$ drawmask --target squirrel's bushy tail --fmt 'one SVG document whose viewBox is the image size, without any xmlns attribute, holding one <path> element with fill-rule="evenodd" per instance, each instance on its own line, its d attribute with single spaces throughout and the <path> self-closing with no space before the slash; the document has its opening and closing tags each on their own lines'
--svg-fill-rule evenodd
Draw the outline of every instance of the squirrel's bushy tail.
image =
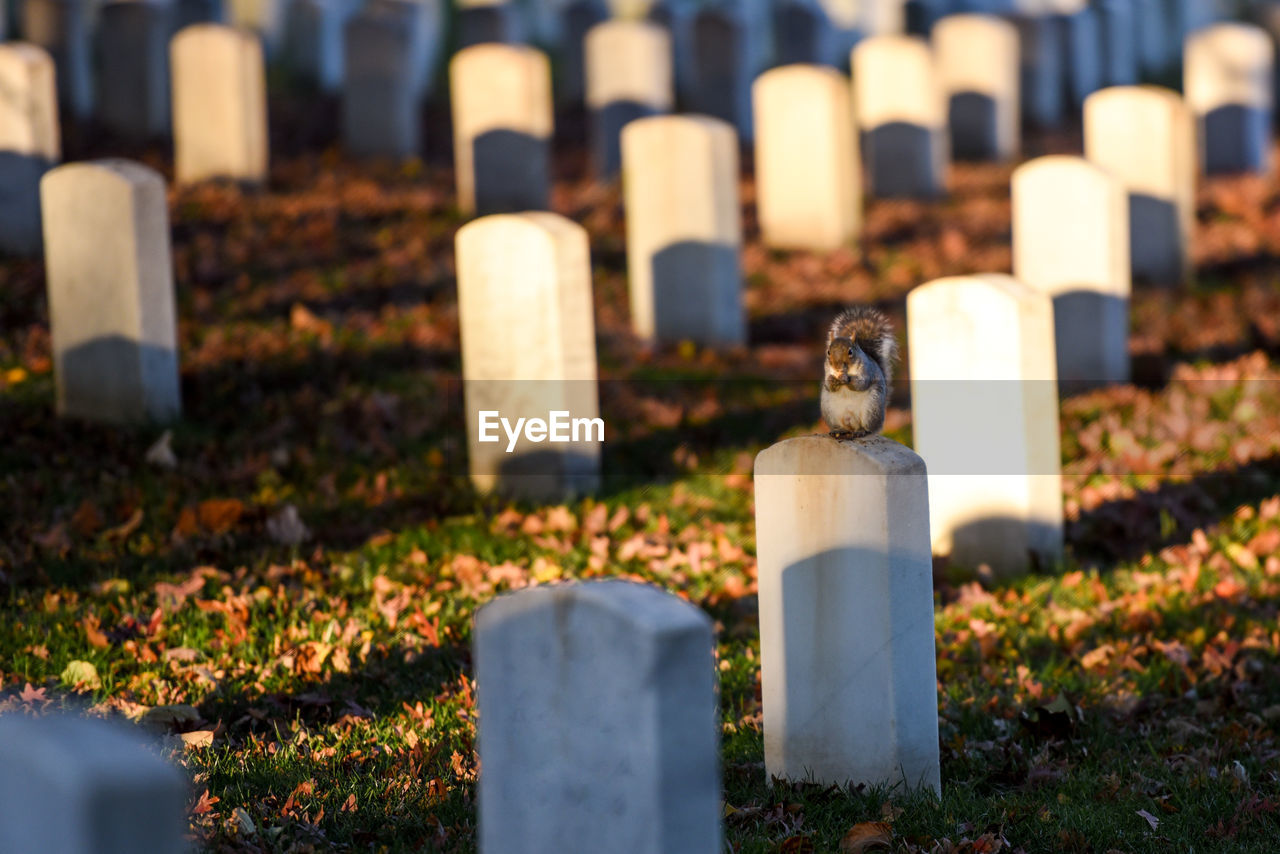
<svg viewBox="0 0 1280 854">
<path fill-rule="evenodd" d="M 855 306 L 844 311 L 835 319 L 830 328 L 827 341 L 828 347 L 834 338 L 842 337 L 851 339 L 869 356 L 877 362 L 885 376 L 886 382 L 891 380 L 893 367 L 897 357 L 897 343 L 892 325 L 886 315 L 876 309 L 866 306 Z"/>
</svg>

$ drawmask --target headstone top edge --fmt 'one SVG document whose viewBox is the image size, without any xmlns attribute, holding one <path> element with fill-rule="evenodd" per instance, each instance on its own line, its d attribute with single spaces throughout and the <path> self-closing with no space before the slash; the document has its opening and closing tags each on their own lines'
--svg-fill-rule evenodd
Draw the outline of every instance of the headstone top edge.
<svg viewBox="0 0 1280 854">
<path fill-rule="evenodd" d="M 849 75 L 844 73 L 833 67 L 814 63 L 792 63 L 772 68 L 756 76 L 753 86 L 761 81 L 803 77 L 812 78 L 824 78 L 838 80 L 845 83 L 849 82 Z"/>
<path fill-rule="evenodd" d="M 106 173 L 120 178 L 131 184 L 158 183 L 163 187 L 165 183 L 161 174 L 145 164 L 118 156 L 98 159 L 68 162 L 51 169 L 42 179 L 41 183 L 62 181 L 86 173 L 101 174 Z M 123 2 L 133 2 L 133 0 L 123 0 Z"/>
<path fill-rule="evenodd" d="M 656 134 L 671 129 L 691 130 L 696 129 L 715 133 L 736 135 L 736 129 L 728 122 L 712 116 L 692 113 L 647 116 L 629 121 L 621 130 L 623 136 L 639 136 L 648 133 Z"/>
<path fill-rule="evenodd" d="M 9 55 L 27 62 L 42 61 L 53 62 L 51 54 L 44 48 L 34 43 L 23 41 L 12 41 L 10 42 L 0 43 L 0 57 Z"/>
<path fill-rule="evenodd" d="M 461 49 L 455 52 L 451 58 L 449 63 L 451 67 L 457 63 L 478 61 L 487 56 L 497 55 L 502 56 L 517 56 L 525 58 L 539 58 L 546 59 L 546 54 L 537 48 L 529 45 L 511 44 L 500 42 L 482 42 Z"/>
<path fill-rule="evenodd" d="M 1020 177 L 1039 174 L 1043 172 L 1056 171 L 1069 169 L 1076 172 L 1087 172 L 1096 177 L 1108 180 L 1114 180 L 1113 176 L 1104 168 L 1082 156 L 1067 154 L 1052 154 L 1038 157 L 1025 161 L 1014 169 L 1012 175 L 1012 180 L 1017 181 Z"/>
<path fill-rule="evenodd" d="M 1019 301 L 1032 297 L 1045 296 L 1041 292 L 1018 279 L 1014 276 L 1006 273 L 976 273 L 938 278 L 913 288 L 908 294 L 908 306 L 922 296 L 943 290 L 948 290 L 960 287 L 977 285 L 996 290 Z"/>
<path fill-rule="evenodd" d="M 925 462 L 914 450 L 880 434 L 874 434 L 861 439 L 841 440 L 825 434 L 813 434 L 781 440 L 757 454 L 754 465 L 754 475 L 844 475 L 867 474 L 900 475 L 926 475 Z"/>
<path fill-rule="evenodd" d="M 530 587 L 500 595 L 478 609 L 475 618 L 476 632 L 480 631 L 495 623 L 524 615 L 531 612 L 570 606 L 590 605 L 614 613 L 632 623 L 662 635 L 679 634 L 691 631 L 712 631 L 712 621 L 708 615 L 692 603 L 655 585 L 623 579 L 611 578 Z"/>
<path fill-rule="evenodd" d="M 15 713 L 0 714 L 0 755 L 6 754 L 5 743 L 11 739 L 21 741 L 24 745 L 60 751 L 72 761 L 63 766 L 72 772 L 81 769 L 101 769 L 110 771 L 114 778 L 124 781 L 144 781 L 167 778 L 173 784 L 184 784 L 181 774 L 170 762 L 151 750 L 159 742 L 147 734 L 128 725 L 66 713 L 57 713 L 33 717 Z M 69 775 L 73 783 L 83 779 L 83 774 L 75 773 Z M 121 756 L 127 756 L 130 761 L 122 763 Z"/>
<path fill-rule="evenodd" d="M 457 232 L 456 239 L 460 243 L 468 236 L 478 231 L 484 231 L 500 227 L 531 229 L 556 238 L 568 234 L 577 234 L 583 230 L 579 224 L 558 213 L 550 211 L 523 211 L 517 212 L 491 214 L 479 217 L 463 225 Z"/>
<path fill-rule="evenodd" d="M 1183 104 L 1183 96 L 1170 88 L 1153 84 L 1136 84 L 1105 87 L 1090 94 L 1085 98 L 1084 109 L 1088 111 L 1090 103 L 1106 103 L 1124 97 L 1132 97 L 1139 96 L 1151 99 L 1157 98 L 1171 104 Z"/>
</svg>

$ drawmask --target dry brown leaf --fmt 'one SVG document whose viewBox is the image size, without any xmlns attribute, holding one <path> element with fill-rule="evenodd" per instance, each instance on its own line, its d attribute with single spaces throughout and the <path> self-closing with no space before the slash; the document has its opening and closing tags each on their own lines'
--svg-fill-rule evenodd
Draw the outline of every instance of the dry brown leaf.
<svg viewBox="0 0 1280 854">
<path fill-rule="evenodd" d="M 214 739 L 214 730 L 198 730 L 179 734 L 182 740 L 186 749 L 190 750 L 211 747 Z"/>
<path fill-rule="evenodd" d="M 81 621 L 81 625 L 90 644 L 96 648 L 104 649 L 110 646 L 109 638 L 100 630 L 100 623 L 98 617 L 92 615 L 88 615 Z"/>
<path fill-rule="evenodd" d="M 135 508 L 124 523 L 103 532 L 102 537 L 109 541 L 116 540 L 123 541 L 141 526 L 145 514 L 141 507 Z"/>
<path fill-rule="evenodd" d="M 194 724 L 201 720 L 200 714 L 193 706 L 186 704 L 172 704 L 153 707 L 142 714 L 140 721 L 144 726 L 163 731 L 171 730 L 183 725 Z"/>
<path fill-rule="evenodd" d="M 794 835 L 784 840 L 779 847 L 780 854 L 813 854 L 816 850 L 813 841 L 810 837 L 801 835 Z"/>
<path fill-rule="evenodd" d="M 70 520 L 72 527 L 76 533 L 83 537 L 91 537 L 101 529 L 104 523 L 102 516 L 96 505 L 90 499 L 85 499 L 79 506 Z"/>
<path fill-rule="evenodd" d="M 191 808 L 192 815 L 201 815 L 206 814 L 212 811 L 213 805 L 219 802 L 221 798 L 215 797 L 211 797 L 209 790 L 207 788 Z"/>
<path fill-rule="evenodd" d="M 178 540 L 188 538 L 199 532 L 200 526 L 195 508 L 185 505 L 180 512 L 178 520 L 172 533 L 173 538 Z"/>
<path fill-rule="evenodd" d="M 839 848 L 840 854 L 862 854 L 875 851 L 889 850 L 892 844 L 892 828 L 887 822 L 877 821 L 856 824 L 849 829 L 841 840 Z"/>
<path fill-rule="evenodd" d="M 197 509 L 197 517 L 200 524 L 206 531 L 215 534 L 225 533 L 231 530 L 239 521 L 245 510 L 243 503 L 237 499 L 211 499 L 201 502 Z"/>
</svg>

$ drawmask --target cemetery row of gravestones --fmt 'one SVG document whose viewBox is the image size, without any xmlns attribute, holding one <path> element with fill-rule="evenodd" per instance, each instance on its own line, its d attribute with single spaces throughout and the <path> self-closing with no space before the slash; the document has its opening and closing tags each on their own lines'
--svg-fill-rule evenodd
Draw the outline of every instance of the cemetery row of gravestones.
<svg viewBox="0 0 1280 854">
<path fill-rule="evenodd" d="M 1029 550 L 1051 559 L 1062 547 L 1057 444 L 1057 385 L 1123 381 L 1128 377 L 1126 329 L 1131 274 L 1174 282 L 1186 273 L 1196 164 L 1197 116 L 1180 95 L 1160 88 L 1121 86 L 1094 92 L 1084 104 L 1086 158 L 1054 156 L 1025 163 L 1014 174 L 1014 277 L 982 276 L 923 285 L 908 298 L 916 443 L 936 476 L 930 487 L 935 547 L 965 562 L 1016 572 Z M 477 484 L 543 498 L 593 489 L 599 480 L 600 444 L 587 436 L 551 451 L 528 438 L 514 449 L 481 440 L 478 413 L 495 411 L 525 418 L 564 410 L 589 421 L 599 415 L 588 239 L 582 228 L 552 213 L 525 212 L 482 217 L 457 233 L 458 287 L 471 471 Z M 56 168 L 42 178 L 43 229 L 59 413 L 114 421 L 170 419 L 180 411 L 172 278 L 164 183 L 156 173 L 126 161 L 99 161 Z M 908 81 L 903 97 L 890 100 L 871 90 L 851 95 L 849 79 L 831 68 L 793 64 L 761 74 L 753 85 L 759 220 L 766 245 L 824 249 L 857 239 L 860 215 L 857 103 L 869 157 L 895 155 L 877 178 L 901 191 L 936 185 L 945 151 L 933 57 L 921 41 L 885 36 L 864 41 L 854 52 L 855 80 Z M 734 127 L 710 116 L 648 116 L 616 128 L 624 173 L 631 302 L 635 329 L 642 337 L 732 346 L 745 340 L 739 259 L 742 237 Z M 173 39 L 179 180 L 225 174 L 262 178 L 267 157 L 261 51 L 256 40 L 232 28 L 203 24 L 185 28 Z M 526 172 L 538 172 L 537 159 L 511 156 L 550 114 L 545 58 L 532 49 L 485 43 L 455 56 L 454 88 L 490 81 L 454 99 L 460 199 L 479 208 L 485 175 L 515 208 L 537 208 Z M 1218 79 L 1240 128 L 1244 109 L 1268 138 L 1270 54 L 1222 50 L 1258 34 L 1238 25 L 1219 25 L 1187 42 L 1187 73 Z M 28 108 L 8 113 L 13 134 L 34 149 L 56 143 L 50 60 L 39 48 L 0 48 L 0 59 L 17 63 L 33 96 Z M 965 399 L 981 401 L 965 430 L 943 426 Z M 962 16 L 954 21 L 1008 37 L 1000 21 Z M 626 62 L 610 67 L 610 92 L 636 91 L 616 73 Z M 1210 151 L 1210 112 L 1200 114 L 1201 150 Z M 1187 86 L 1202 108 L 1210 102 L 1198 77 Z M 1211 61 L 1198 59 L 1206 42 L 1217 46 Z"/>
<path fill-rule="evenodd" d="M 1122 15 L 1105 6 L 1008 20 L 986 14 L 949 14 L 940 6 L 926 14 L 931 41 L 889 33 L 864 39 L 852 52 L 854 114 L 867 154 L 870 191 L 876 195 L 938 195 L 950 155 L 991 159 L 1016 156 L 1020 119 L 1055 126 L 1066 116 L 1064 92 L 1076 107 L 1100 87 L 1133 84 L 1140 78 L 1138 23 L 1144 36 L 1160 29 L 1158 8 Z M 56 65 L 54 81 L 65 114 L 79 118 L 93 112 L 106 127 L 125 137 L 175 136 L 175 174 L 179 183 L 220 176 L 254 183 L 265 179 L 267 154 L 263 57 L 256 37 L 187 25 L 224 19 L 218 0 L 113 0 L 98 8 L 85 0 L 26 0 L 22 14 L 27 42 L 45 48 Z M 707 7 L 689 21 L 660 4 L 648 20 L 607 20 L 603 4 L 578 2 L 563 9 L 560 95 L 585 100 L 593 116 L 593 159 L 601 176 L 612 177 L 620 166 L 619 128 L 635 117 L 669 112 L 675 106 L 728 121 L 745 142 L 754 136 L 752 81 L 763 64 L 747 8 Z M 430 91 L 444 35 L 440 2 L 377 0 L 359 11 L 344 0 L 292 0 L 287 14 L 244 15 L 244 8 L 274 4 L 233 4 L 237 19 L 257 25 L 268 48 L 282 41 L 290 63 L 322 87 L 343 89 L 343 140 L 352 154 L 406 156 L 421 150 L 419 104 Z M 506 4 L 459 10 L 458 52 L 450 62 L 459 206 L 480 213 L 546 208 L 549 190 L 548 162 L 554 99 L 549 57 L 533 47 L 500 43 L 518 39 L 517 11 Z M 1205 162 L 1210 171 L 1266 168 L 1266 114 L 1271 104 L 1270 39 L 1260 28 L 1220 24 L 1173 43 L 1176 55 L 1185 55 L 1187 101 L 1205 126 Z M 829 22 L 816 6 L 792 2 L 778 6 L 775 56 L 788 64 L 822 64 Z M 9 111 L 44 110 L 45 71 L 26 49 L 5 59 Z M 39 141 L 0 139 L 1 151 L 46 165 L 59 159 L 55 131 Z M 28 205 L 0 240 L 12 251 L 29 251 L 38 237 Z M 91 43 L 97 43 L 98 72 L 91 75 Z"/>
</svg>

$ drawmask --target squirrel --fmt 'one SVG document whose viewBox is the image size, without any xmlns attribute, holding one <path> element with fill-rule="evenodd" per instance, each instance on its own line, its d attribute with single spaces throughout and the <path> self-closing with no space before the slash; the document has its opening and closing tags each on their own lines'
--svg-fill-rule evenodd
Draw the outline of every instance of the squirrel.
<svg viewBox="0 0 1280 854">
<path fill-rule="evenodd" d="M 820 396 L 821 413 L 834 439 L 855 439 L 879 432 L 883 426 L 889 397 L 893 366 L 897 353 L 897 344 L 891 323 L 884 314 L 870 307 L 855 307 L 844 311 L 835 319 L 828 333 L 824 378 Z"/>
</svg>

